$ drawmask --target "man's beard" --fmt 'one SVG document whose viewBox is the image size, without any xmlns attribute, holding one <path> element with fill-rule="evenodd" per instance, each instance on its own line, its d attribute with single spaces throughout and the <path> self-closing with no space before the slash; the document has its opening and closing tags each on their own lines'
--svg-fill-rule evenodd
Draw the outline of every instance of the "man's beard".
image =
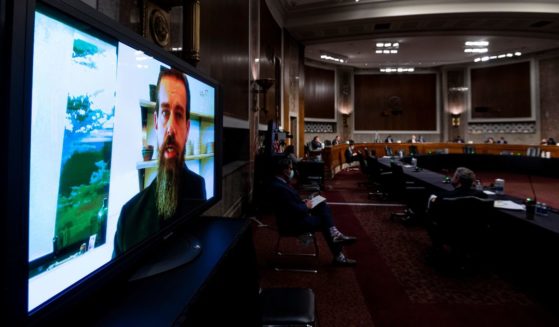
<svg viewBox="0 0 559 327">
<path fill-rule="evenodd" d="M 178 208 L 181 182 L 181 178 L 183 171 L 185 149 L 183 148 L 182 154 L 171 159 L 165 159 L 165 149 L 168 144 L 175 144 L 174 137 L 170 136 L 166 138 L 164 146 L 162 148 L 163 150 L 159 152 L 159 163 L 156 188 L 156 204 L 158 215 L 165 220 L 174 216 Z"/>
</svg>

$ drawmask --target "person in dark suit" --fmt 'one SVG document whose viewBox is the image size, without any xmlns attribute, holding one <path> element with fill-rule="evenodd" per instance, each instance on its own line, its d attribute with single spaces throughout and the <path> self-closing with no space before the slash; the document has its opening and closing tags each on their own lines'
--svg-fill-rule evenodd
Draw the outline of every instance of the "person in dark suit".
<svg viewBox="0 0 559 327">
<path fill-rule="evenodd" d="M 446 191 L 436 195 L 432 195 L 429 200 L 428 206 L 430 214 L 427 224 L 427 230 L 433 244 L 430 253 L 430 258 L 435 260 L 445 255 L 445 251 L 443 245 L 443 239 L 445 232 L 441 229 L 436 217 L 434 217 L 432 213 L 437 210 L 437 207 L 441 201 L 441 199 L 448 198 L 457 198 L 470 196 L 480 198 L 486 198 L 488 197 L 484 192 L 473 187 L 476 180 L 475 172 L 465 167 L 458 167 L 455 171 L 450 183 L 455 187 L 452 191 Z"/>
<path fill-rule="evenodd" d="M 384 143 L 394 143 L 394 140 L 391 135 L 389 135 L 385 138 Z"/>
<path fill-rule="evenodd" d="M 360 157 L 359 159 L 360 154 L 358 152 L 354 152 L 354 143 L 351 139 L 349 142 L 349 145 L 345 151 L 345 158 L 347 163 L 350 164 L 353 162 L 360 161 Z"/>
<path fill-rule="evenodd" d="M 278 160 L 275 166 L 275 176 L 272 181 L 270 187 L 270 197 L 278 224 L 278 228 L 302 233 L 307 232 L 321 231 L 333 256 L 333 264 L 340 266 L 352 266 L 356 264 L 355 260 L 347 258 L 343 252 L 343 244 L 348 244 L 356 241 L 355 237 L 347 236 L 341 233 L 334 224 L 331 210 L 328 206 L 325 201 L 317 205 L 313 209 L 311 199 L 302 200 L 298 192 L 290 185 L 290 181 L 293 177 L 294 173 L 292 163 L 289 159 L 283 158 Z"/>
<path fill-rule="evenodd" d="M 332 145 L 337 145 L 341 144 L 342 140 L 341 142 L 341 138 L 338 134 L 332 141 Z"/>
<path fill-rule="evenodd" d="M 481 198 L 487 198 L 487 196 L 484 192 L 473 187 L 476 181 L 476 177 L 475 173 L 471 170 L 465 167 L 458 167 L 450 181 L 454 188 L 454 190 L 440 193 L 437 197 L 447 198 L 451 198 L 467 196 L 473 196 Z"/>
<path fill-rule="evenodd" d="M 180 72 L 173 69 L 165 69 L 160 72 L 157 84 L 157 98 L 154 116 L 154 126 L 158 143 L 159 163 L 157 177 L 150 185 L 132 198 L 122 207 L 117 226 L 117 230 L 115 235 L 113 256 L 119 255 L 167 225 L 175 218 L 186 214 L 206 199 L 205 181 L 202 177 L 189 170 L 184 160 L 186 144 L 190 127 L 190 94 L 187 78 Z"/>
</svg>

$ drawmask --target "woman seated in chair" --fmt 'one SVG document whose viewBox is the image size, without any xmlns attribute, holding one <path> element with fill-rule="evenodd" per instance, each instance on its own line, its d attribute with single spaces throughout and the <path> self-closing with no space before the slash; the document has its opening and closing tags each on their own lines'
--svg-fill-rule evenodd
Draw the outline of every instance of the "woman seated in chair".
<svg viewBox="0 0 559 327">
<path fill-rule="evenodd" d="M 356 261 L 346 257 L 342 251 L 342 245 L 355 242 L 355 237 L 343 235 L 334 224 L 331 210 L 324 201 L 314 207 L 310 199 L 302 200 L 299 194 L 289 183 L 294 174 L 293 167 L 291 160 L 284 158 L 276 162 L 275 174 L 270 187 L 270 194 L 280 233 L 284 231 L 295 233 L 313 232 L 318 230 L 322 232 L 324 237 L 333 256 L 333 264 L 340 266 L 352 266 L 356 264 Z"/>
</svg>

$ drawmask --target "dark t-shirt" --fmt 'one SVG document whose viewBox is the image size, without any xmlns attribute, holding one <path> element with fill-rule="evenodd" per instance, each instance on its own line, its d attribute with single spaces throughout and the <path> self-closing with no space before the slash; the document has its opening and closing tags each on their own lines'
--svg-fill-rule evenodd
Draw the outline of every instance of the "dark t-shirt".
<svg viewBox="0 0 559 327">
<path fill-rule="evenodd" d="M 163 220 L 157 213 L 156 202 L 156 180 L 145 189 L 140 192 L 127 202 L 122 208 L 118 222 L 114 242 L 114 248 L 113 257 L 116 257 L 164 227 L 174 219 Z M 206 197 L 205 182 L 203 178 L 188 169 L 185 164 L 181 184 L 181 196 L 175 217 L 179 217 L 186 214 L 191 210 L 205 201 Z"/>
</svg>

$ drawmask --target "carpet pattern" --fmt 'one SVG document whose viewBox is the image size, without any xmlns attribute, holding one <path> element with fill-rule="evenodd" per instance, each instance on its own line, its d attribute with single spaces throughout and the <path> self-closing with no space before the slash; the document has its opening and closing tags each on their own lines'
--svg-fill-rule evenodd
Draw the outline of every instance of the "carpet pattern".
<svg viewBox="0 0 559 327">
<path fill-rule="evenodd" d="M 446 326 L 559 326 L 559 319 L 545 307 L 493 272 L 463 276 L 442 273 L 426 262 L 425 255 L 430 243 L 427 233 L 421 226 L 411 226 L 390 220 L 390 213 L 403 209 L 396 204 L 387 204 L 367 199 L 368 191 L 361 183 L 367 181 L 359 170 L 342 171 L 332 180 L 327 182 L 323 195 L 328 199 L 338 227 L 344 233 L 357 236 L 358 242 L 343 249 L 347 255 L 358 260 L 356 268 L 337 268 L 330 265 L 332 259 L 322 235 L 317 233 L 320 247 L 319 274 L 288 272 L 277 272 L 272 269 L 278 262 L 272 253 L 278 234 L 271 228 L 254 228 L 254 236 L 260 270 L 262 287 L 311 287 L 315 292 L 320 327 L 334 326 Z M 293 242 L 286 245 L 288 249 L 301 247 L 302 243 L 293 238 Z M 265 222 L 273 222 L 273 217 L 267 217 Z"/>
<path fill-rule="evenodd" d="M 355 207 L 350 210 L 367 234 L 367 236 L 378 250 L 386 264 L 390 269 L 412 302 L 419 303 L 483 304 L 534 304 L 529 298 L 521 293 L 517 292 L 506 283 L 493 274 L 463 278 L 433 273 L 433 268 L 426 263 L 425 257 L 431 241 L 424 229 L 420 227 L 410 227 L 394 221 L 390 220 L 390 214 L 396 210 L 392 208 L 378 207 Z"/>
</svg>

